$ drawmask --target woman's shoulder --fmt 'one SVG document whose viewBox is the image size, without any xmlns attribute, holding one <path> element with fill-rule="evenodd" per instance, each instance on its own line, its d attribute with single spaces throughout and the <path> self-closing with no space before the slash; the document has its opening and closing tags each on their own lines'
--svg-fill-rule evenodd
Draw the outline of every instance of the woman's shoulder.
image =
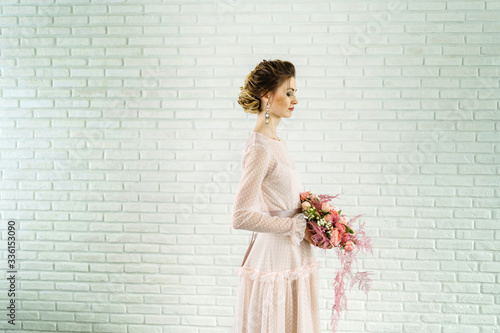
<svg viewBox="0 0 500 333">
<path fill-rule="evenodd" d="M 261 134 L 259 134 L 256 132 L 251 132 L 244 144 L 243 147 L 243 151 L 245 151 L 249 149 L 249 148 L 258 149 L 264 149 L 269 150 L 269 142 L 263 138 Z"/>
<path fill-rule="evenodd" d="M 243 145 L 242 152 L 244 155 L 250 153 L 265 154 L 270 153 L 270 147 L 264 142 L 254 137 L 250 136 Z"/>
<path fill-rule="evenodd" d="M 242 153 L 241 160 L 242 164 L 246 157 L 252 156 L 252 159 L 261 159 L 269 161 L 272 157 L 272 153 L 271 148 L 267 142 L 258 136 L 254 134 L 256 132 L 252 132 L 247 139 L 243 145 L 242 149 Z"/>
</svg>

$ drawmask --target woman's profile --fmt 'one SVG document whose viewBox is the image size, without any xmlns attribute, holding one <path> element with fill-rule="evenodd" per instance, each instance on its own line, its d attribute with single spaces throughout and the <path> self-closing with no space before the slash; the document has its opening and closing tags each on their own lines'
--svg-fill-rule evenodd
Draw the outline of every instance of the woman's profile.
<svg viewBox="0 0 500 333">
<path fill-rule="evenodd" d="M 303 192 L 299 170 L 289 155 L 286 141 L 277 135 L 277 126 L 281 118 L 291 118 L 298 101 L 296 95 L 297 91 L 294 66 L 291 62 L 279 60 L 263 60 L 247 75 L 238 100 L 245 112 L 257 114 L 257 123 L 243 146 L 241 162 L 242 174 L 232 210 L 232 228 L 253 231 L 252 239 L 240 269 L 233 328 L 233 333 L 320 333 L 319 301 L 319 271 L 320 263 L 314 255 L 311 234 L 301 209 L 300 192 Z"/>
</svg>

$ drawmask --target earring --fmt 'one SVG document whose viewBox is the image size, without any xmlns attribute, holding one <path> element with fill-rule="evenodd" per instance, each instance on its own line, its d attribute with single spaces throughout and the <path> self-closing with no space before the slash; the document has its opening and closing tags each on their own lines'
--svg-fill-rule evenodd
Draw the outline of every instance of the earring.
<svg viewBox="0 0 500 333">
<path fill-rule="evenodd" d="M 267 103 L 265 117 L 265 124 L 268 125 L 269 123 L 270 114 L 269 113 L 269 103 Z"/>
</svg>

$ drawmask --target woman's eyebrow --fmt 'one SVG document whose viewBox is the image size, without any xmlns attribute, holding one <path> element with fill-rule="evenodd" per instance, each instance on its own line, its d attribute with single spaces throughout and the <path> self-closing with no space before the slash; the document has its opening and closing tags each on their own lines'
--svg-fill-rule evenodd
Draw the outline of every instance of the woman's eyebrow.
<svg viewBox="0 0 500 333">
<path fill-rule="evenodd" d="M 287 88 L 292 90 L 294 91 L 296 91 L 298 90 L 291 88 Z"/>
</svg>

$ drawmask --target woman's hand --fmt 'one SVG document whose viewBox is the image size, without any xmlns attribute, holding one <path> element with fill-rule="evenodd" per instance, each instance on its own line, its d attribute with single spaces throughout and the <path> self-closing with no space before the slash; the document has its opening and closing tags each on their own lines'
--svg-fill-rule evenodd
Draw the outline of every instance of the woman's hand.
<svg viewBox="0 0 500 333">
<path fill-rule="evenodd" d="M 313 234 L 309 227 L 309 225 L 306 225 L 305 236 L 304 234 L 304 239 L 310 243 L 310 244 L 315 245 L 313 240 L 311 238 Z"/>
<path fill-rule="evenodd" d="M 314 242 L 311 237 L 312 237 L 313 233 L 309 227 L 309 225 L 306 225 L 306 229 L 304 237 L 304 239 L 314 246 L 315 246 L 319 247 L 323 249 L 323 245 L 324 243 L 323 241 L 319 243 L 317 244 L 319 245 L 315 245 Z M 325 249 L 329 249 L 333 248 L 333 245 L 329 244 L 328 245 Z"/>
<path fill-rule="evenodd" d="M 318 242 L 318 247 L 319 247 L 323 249 L 324 245 L 323 246 L 324 242 L 322 240 L 319 244 Z M 329 249 L 333 248 L 333 245 L 328 242 L 327 244 L 329 245 L 325 248 L 327 249 Z"/>
</svg>

